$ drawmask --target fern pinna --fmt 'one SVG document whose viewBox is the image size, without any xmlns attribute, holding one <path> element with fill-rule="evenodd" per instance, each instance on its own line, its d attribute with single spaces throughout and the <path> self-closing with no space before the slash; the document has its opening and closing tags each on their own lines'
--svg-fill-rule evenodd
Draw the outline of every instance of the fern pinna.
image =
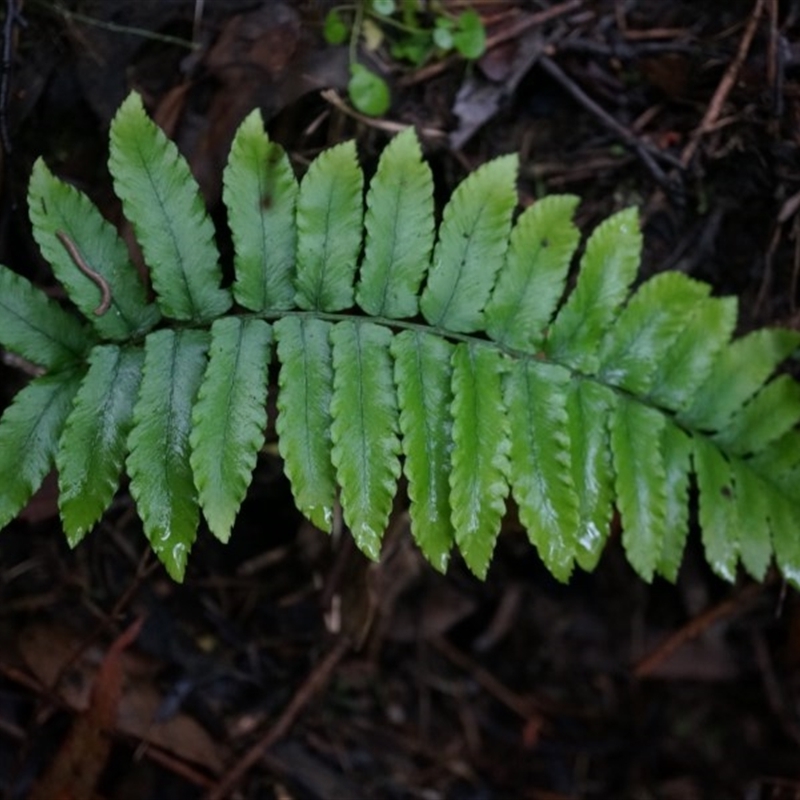
<svg viewBox="0 0 800 800">
<path fill-rule="evenodd" d="M 454 546 L 480 577 L 487 571 L 509 493 L 542 560 L 559 580 L 596 565 L 617 507 L 628 559 L 641 577 L 676 577 L 689 525 L 691 484 L 696 485 L 697 514 L 709 563 L 720 576 L 733 580 L 739 563 L 761 580 L 774 556 L 785 577 L 800 586 L 800 386 L 775 368 L 800 345 L 800 334 L 786 330 L 761 330 L 732 341 L 737 302 L 710 296 L 710 287 L 677 272 L 656 275 L 631 294 L 642 246 L 634 210 L 621 211 L 601 224 L 587 240 L 573 291 L 562 297 L 580 235 L 572 223 L 576 197 L 547 196 L 515 218 L 517 159 L 504 156 L 478 169 L 455 190 L 435 230 L 432 178 L 412 130 L 400 134 L 386 147 L 366 193 L 352 142 L 333 147 L 313 161 L 299 185 L 284 151 L 267 137 L 257 112 L 242 122 L 224 176 L 224 199 L 235 252 L 233 286 L 223 287 L 214 230 L 188 166 L 132 94 L 111 124 L 110 171 L 150 272 L 155 301 L 151 303 L 118 233 L 80 191 L 56 179 L 41 160 L 35 165 L 28 194 L 35 239 L 84 321 L 5 268 L 0 269 L 0 344 L 46 371 L 22 389 L 0 422 L 0 528 L 12 521 L 55 462 L 58 471 L 60 514 L 69 544 L 75 545 L 102 517 L 125 469 L 146 536 L 172 576 L 181 580 L 202 514 L 213 535 L 227 541 L 264 441 L 269 364 L 278 357 L 278 443 L 298 507 L 317 527 L 330 530 L 337 502 L 360 549 L 376 559 L 401 473 L 406 477 L 412 532 L 429 562 L 444 571 Z"/>
</svg>

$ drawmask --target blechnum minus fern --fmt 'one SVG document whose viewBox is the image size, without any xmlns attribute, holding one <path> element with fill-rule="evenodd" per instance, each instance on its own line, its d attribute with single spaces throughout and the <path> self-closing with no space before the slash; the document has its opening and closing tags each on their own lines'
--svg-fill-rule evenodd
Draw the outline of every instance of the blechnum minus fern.
<svg viewBox="0 0 800 800">
<path fill-rule="evenodd" d="M 330 529 L 336 503 L 361 550 L 377 559 L 401 471 L 407 480 L 412 532 L 428 561 L 443 571 L 455 546 L 478 576 L 486 574 L 510 491 L 531 541 L 554 576 L 566 580 L 576 564 L 590 571 L 599 560 L 615 506 L 619 511 L 627 557 L 640 576 L 676 578 L 689 525 L 690 483 L 696 484 L 699 520 L 708 561 L 718 574 L 732 581 L 739 564 L 762 580 L 773 556 L 787 580 L 800 586 L 800 385 L 774 369 L 800 345 L 800 334 L 786 330 L 761 330 L 731 341 L 736 319 L 735 299 L 710 297 L 710 287 L 677 272 L 655 275 L 631 295 L 642 247 L 634 210 L 622 211 L 602 223 L 588 238 L 574 290 L 561 299 L 580 235 L 571 221 L 578 199 L 556 195 L 538 201 L 514 220 L 516 159 L 506 156 L 479 168 L 456 189 L 435 231 L 432 179 L 413 131 L 402 132 L 386 147 L 367 191 L 351 141 L 321 153 L 298 184 L 283 149 L 268 139 L 256 112 L 239 127 L 224 176 L 224 199 L 235 250 L 233 286 L 224 289 L 212 225 L 188 166 L 132 94 L 111 123 L 110 173 L 150 271 L 155 300 L 151 303 L 120 237 L 87 198 L 36 162 L 30 184 L 29 205 L 35 239 L 84 320 L 64 309 L 7 268 L 0 268 L 0 345 L 45 370 L 20 391 L 0 422 L 0 528 L 12 521 L 55 462 L 58 472 L 60 513 L 67 539 L 73 547 L 96 524 L 113 497 L 125 468 L 147 539 L 172 576 L 181 580 L 202 514 L 214 536 L 227 541 L 264 441 L 268 368 L 275 355 L 280 365 L 277 395 L 279 447 L 298 508 L 319 528 Z"/>
</svg>

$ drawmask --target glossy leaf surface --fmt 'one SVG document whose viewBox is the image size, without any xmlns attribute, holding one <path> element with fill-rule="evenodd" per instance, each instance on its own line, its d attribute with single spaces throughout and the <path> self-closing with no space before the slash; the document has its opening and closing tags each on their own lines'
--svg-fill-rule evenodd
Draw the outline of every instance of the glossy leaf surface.
<svg viewBox="0 0 800 800">
<path fill-rule="evenodd" d="M 224 313 L 232 305 L 229 291 L 220 288 L 221 276 L 213 225 L 206 211 L 197 185 L 184 158 L 180 155 L 175 144 L 143 113 L 141 98 L 133 92 L 122 105 L 111 123 L 109 168 L 113 177 L 115 190 L 122 202 L 125 215 L 132 223 L 147 263 L 160 308 L 165 315 L 177 320 L 208 320 Z"/>
<path fill-rule="evenodd" d="M 510 445 L 502 392 L 503 365 L 498 353 L 485 345 L 456 345 L 453 358 L 452 449 L 450 480 L 450 501 L 456 542 L 468 566 L 479 577 L 485 577 L 491 559 L 508 491 L 509 453 Z"/>
<path fill-rule="evenodd" d="M 403 471 L 407 479 L 410 503 L 411 529 L 415 539 L 428 560 L 442 572 L 446 570 L 454 540 L 454 534 L 451 516 L 449 481 L 452 419 L 450 413 L 452 401 L 451 376 L 453 345 L 438 337 L 413 331 L 405 331 L 395 336 L 392 345 L 392 354 L 395 360 L 395 380 L 400 411 L 399 423 L 401 432 L 404 461 Z"/>
<path fill-rule="evenodd" d="M 418 294 L 421 282 L 428 268 L 433 240 L 433 182 L 430 169 L 421 159 L 420 146 L 411 129 L 395 138 L 384 150 L 367 196 L 367 210 L 364 223 L 366 234 L 365 250 L 356 297 L 359 306 L 370 315 L 397 318 L 414 316 L 418 309 Z"/>
<path fill-rule="evenodd" d="M 330 334 L 333 350 L 334 385 L 331 407 L 332 458 L 341 492 L 341 500 L 344 519 L 361 551 L 374 560 L 379 559 L 382 534 L 387 525 L 398 478 L 400 474 L 398 427 L 398 411 L 389 346 L 391 335 L 387 328 L 368 323 L 343 322 L 334 326 Z"/>
<path fill-rule="evenodd" d="M 234 244 L 236 280 L 232 289 L 237 303 L 253 311 L 292 308 L 294 297 L 293 279 L 297 236 L 295 219 L 298 185 L 287 156 L 280 146 L 270 140 L 264 130 L 261 114 L 254 110 L 241 124 L 233 141 L 227 166 L 224 173 L 223 194 Z"/>
<path fill-rule="evenodd" d="M 139 387 L 143 362 L 142 349 L 106 345 L 93 348 L 89 358 L 89 368 L 77 394 L 60 440 L 56 460 L 59 476 L 59 507 L 68 542 L 73 547 L 90 531 L 110 504 L 119 484 L 127 449 L 127 438 L 132 422 L 133 407 Z"/>
<path fill-rule="evenodd" d="M 224 543 L 228 539 L 237 514 L 251 480 L 258 453 L 263 444 L 267 418 L 266 405 L 267 368 L 270 360 L 271 329 L 264 320 L 227 317 L 218 320 L 212 325 L 208 364 L 193 412 L 191 436 L 191 465 L 200 505 L 211 532 Z"/>
<path fill-rule="evenodd" d="M 357 162 L 354 143 L 348 142 L 327 150 L 313 162 L 301 183 L 297 209 L 297 266 L 295 303 L 301 308 L 310 310 L 337 311 L 349 308 L 354 302 L 354 281 L 358 251 L 361 244 L 363 176 Z"/>
<path fill-rule="evenodd" d="M 330 323 L 287 317 L 277 322 L 274 327 L 280 364 L 277 427 L 280 450 L 298 508 L 320 530 L 331 531 L 336 499 L 336 479 L 331 458 L 331 419 L 330 406 L 333 389 L 333 373 L 331 347 L 329 339 Z"/>
<path fill-rule="evenodd" d="M 148 336 L 145 345 L 145 356 L 140 393 L 133 412 L 134 423 L 128 441 L 127 471 L 130 477 L 130 489 L 152 548 L 173 578 L 182 581 L 190 549 L 196 537 L 199 520 L 199 509 L 190 461 L 189 437 L 192 425 L 192 408 L 205 371 L 208 336 L 206 332 L 188 329 L 179 331 L 161 330 Z"/>
</svg>

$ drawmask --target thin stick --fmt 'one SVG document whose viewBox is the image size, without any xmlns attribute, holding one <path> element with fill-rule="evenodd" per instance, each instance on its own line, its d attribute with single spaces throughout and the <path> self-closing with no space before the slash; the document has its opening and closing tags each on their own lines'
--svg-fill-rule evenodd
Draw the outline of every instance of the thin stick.
<svg viewBox="0 0 800 800">
<path fill-rule="evenodd" d="M 347 637 L 341 637 L 320 663 L 299 688 L 277 721 L 256 744 L 251 747 L 206 796 L 205 800 L 221 800 L 231 797 L 234 789 L 247 773 L 266 753 L 276 742 L 285 736 L 303 709 L 315 694 L 327 684 L 335 668 L 350 649 L 351 644 Z"/>
<path fill-rule="evenodd" d="M 741 40 L 735 57 L 724 74 L 712 98 L 701 122 L 681 154 L 682 166 L 687 167 L 698 149 L 701 138 L 712 129 L 721 112 L 728 95 L 735 85 L 741 68 L 746 58 L 756 32 L 766 0 L 756 0 L 755 6 Z"/>
<path fill-rule="evenodd" d="M 764 589 L 764 585 L 754 583 L 746 586 L 735 594 L 691 619 L 688 623 L 669 636 L 643 657 L 634 665 L 633 673 L 636 678 L 644 678 L 656 671 L 658 667 L 678 650 L 685 643 L 696 638 L 715 623 L 735 613 L 746 605 L 758 598 Z"/>
<path fill-rule="evenodd" d="M 93 313 L 97 316 L 101 316 L 107 312 L 111 303 L 111 290 L 109 285 L 103 276 L 87 264 L 77 246 L 67 235 L 64 231 L 58 230 L 54 233 L 80 271 L 97 285 L 101 292 L 101 303 L 95 308 Z"/>
<path fill-rule="evenodd" d="M 669 191 L 674 191 L 675 187 L 669 178 L 656 162 L 656 157 L 676 166 L 675 159 L 668 154 L 656 151 L 652 152 L 644 142 L 640 141 L 638 137 L 618 121 L 589 96 L 547 55 L 541 55 L 539 61 L 540 66 L 564 88 L 583 106 L 618 136 L 628 147 L 632 149 L 648 169 L 658 184 Z"/>
</svg>

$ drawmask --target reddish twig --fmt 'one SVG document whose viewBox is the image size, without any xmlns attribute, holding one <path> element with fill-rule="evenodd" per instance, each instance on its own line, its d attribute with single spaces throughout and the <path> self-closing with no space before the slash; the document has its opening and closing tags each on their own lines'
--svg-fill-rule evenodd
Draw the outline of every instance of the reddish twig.
<svg viewBox="0 0 800 800">
<path fill-rule="evenodd" d="M 487 51 L 500 44 L 518 37 L 533 28 L 578 9 L 583 5 L 583 0 L 568 0 L 537 13 L 520 15 L 517 19 L 503 29 L 488 37 L 486 41 L 486 47 Z"/>
<path fill-rule="evenodd" d="M 747 586 L 737 593 L 695 617 L 681 628 L 669 636 L 651 651 L 638 661 L 633 670 L 634 676 L 638 678 L 646 677 L 651 674 L 666 660 L 687 642 L 697 637 L 714 624 L 724 618 L 732 614 L 758 597 L 764 589 L 766 585 L 755 583 Z"/>
<path fill-rule="evenodd" d="M 735 57 L 726 70 L 711 100 L 701 123 L 692 135 L 681 155 L 681 162 L 684 167 L 688 166 L 697 151 L 701 138 L 713 128 L 721 113 L 726 99 L 736 83 L 741 68 L 747 56 L 758 26 L 765 4 L 765 0 L 756 0 L 755 6 L 744 32 L 737 52 Z"/>
<path fill-rule="evenodd" d="M 335 668 L 351 647 L 350 641 L 346 637 L 342 637 L 302 684 L 276 722 L 256 744 L 251 747 L 206 796 L 205 800 L 224 800 L 232 795 L 233 790 L 246 774 L 276 742 L 285 736 L 303 709 L 310 701 L 329 681 Z"/>
<path fill-rule="evenodd" d="M 480 686 L 489 694 L 522 719 L 526 720 L 539 714 L 542 704 L 538 701 L 532 698 L 522 696 L 513 691 L 499 681 L 487 670 L 451 644 L 448 640 L 441 636 L 437 636 L 431 640 L 431 644 L 450 661 L 460 668 L 469 673 Z"/>
</svg>

